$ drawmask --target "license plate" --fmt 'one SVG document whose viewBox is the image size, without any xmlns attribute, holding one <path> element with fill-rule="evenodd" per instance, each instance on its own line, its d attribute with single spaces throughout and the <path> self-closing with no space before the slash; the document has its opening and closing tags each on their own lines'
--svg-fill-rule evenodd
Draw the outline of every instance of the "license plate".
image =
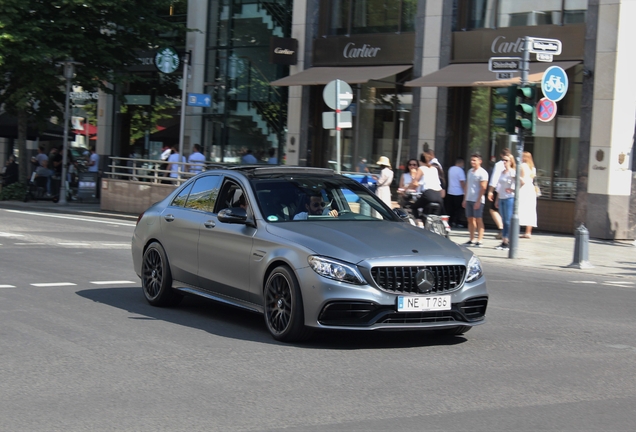
<svg viewBox="0 0 636 432">
<path fill-rule="evenodd" d="M 420 311 L 428 311 L 451 310 L 451 295 L 446 295 L 444 296 L 398 296 L 397 312 Z"/>
</svg>

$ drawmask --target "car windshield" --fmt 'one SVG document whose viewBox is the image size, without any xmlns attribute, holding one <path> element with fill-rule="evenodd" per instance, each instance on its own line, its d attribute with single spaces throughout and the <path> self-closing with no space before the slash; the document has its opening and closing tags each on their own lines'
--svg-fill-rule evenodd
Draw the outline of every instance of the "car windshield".
<svg viewBox="0 0 636 432">
<path fill-rule="evenodd" d="M 276 177 L 258 178 L 252 179 L 252 183 L 259 207 L 265 219 L 273 223 L 281 222 L 332 221 L 375 221 L 384 220 L 399 221 L 398 216 L 385 207 L 377 197 L 365 187 L 354 181 L 341 176 L 325 177 L 304 175 L 281 175 Z"/>
</svg>

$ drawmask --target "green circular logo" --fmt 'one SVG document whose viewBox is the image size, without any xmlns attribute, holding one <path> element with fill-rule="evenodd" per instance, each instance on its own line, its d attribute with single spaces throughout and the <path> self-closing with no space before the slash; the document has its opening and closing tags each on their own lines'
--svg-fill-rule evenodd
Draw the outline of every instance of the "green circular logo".
<svg viewBox="0 0 636 432">
<path fill-rule="evenodd" d="M 160 48 L 157 52 L 154 59 L 155 65 L 160 72 L 168 74 L 175 72 L 179 67 L 180 61 L 179 56 L 175 49 L 168 47 Z"/>
</svg>

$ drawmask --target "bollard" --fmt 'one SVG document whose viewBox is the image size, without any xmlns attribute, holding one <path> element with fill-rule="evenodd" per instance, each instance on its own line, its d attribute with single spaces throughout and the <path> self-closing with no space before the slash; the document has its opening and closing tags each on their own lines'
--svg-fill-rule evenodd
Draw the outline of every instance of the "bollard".
<svg viewBox="0 0 636 432">
<path fill-rule="evenodd" d="M 583 269 L 590 268 L 594 268 L 591 264 L 588 259 L 589 245 L 589 232 L 582 223 L 575 231 L 575 240 L 574 255 L 573 262 L 567 267 L 574 268 Z"/>
</svg>

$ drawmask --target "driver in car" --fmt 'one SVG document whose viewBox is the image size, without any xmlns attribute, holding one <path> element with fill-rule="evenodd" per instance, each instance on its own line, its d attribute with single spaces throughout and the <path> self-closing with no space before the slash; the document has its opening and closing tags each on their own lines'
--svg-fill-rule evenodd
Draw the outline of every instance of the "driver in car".
<svg viewBox="0 0 636 432">
<path fill-rule="evenodd" d="M 321 194 L 317 194 L 315 195 L 310 195 L 309 202 L 305 204 L 305 206 L 307 211 L 296 214 L 293 219 L 296 220 L 304 220 L 308 219 L 308 215 L 316 215 L 314 216 L 328 215 L 334 217 L 338 217 L 338 211 L 335 209 L 330 209 L 327 207 L 327 203 L 324 202 Z"/>
</svg>

